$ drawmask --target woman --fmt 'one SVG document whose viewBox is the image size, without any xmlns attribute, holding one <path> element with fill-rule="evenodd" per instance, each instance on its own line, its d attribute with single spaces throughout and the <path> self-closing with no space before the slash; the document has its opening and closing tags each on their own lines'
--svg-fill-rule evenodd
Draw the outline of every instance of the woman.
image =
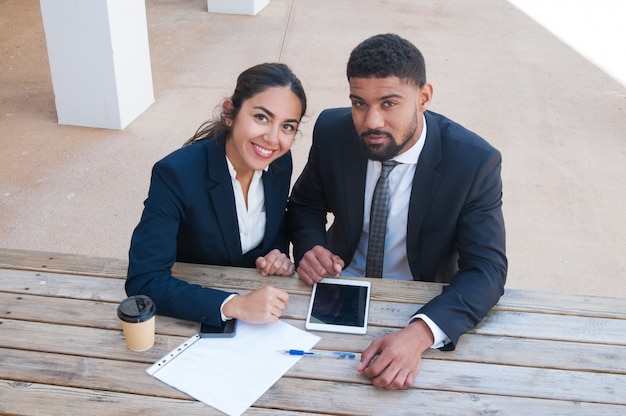
<svg viewBox="0 0 626 416">
<path fill-rule="evenodd" d="M 141 219 L 132 236 L 126 290 L 128 295 L 144 294 L 152 298 L 159 314 L 217 326 L 229 319 L 238 319 L 252 323 L 277 322 L 288 300 L 287 292 L 267 286 L 245 295 L 239 295 L 187 283 L 174 277 L 170 271 L 175 261 L 183 262 L 257 268 L 262 275 L 294 275 L 294 266 L 287 254 L 288 244 L 284 228 L 284 216 L 292 172 L 291 146 L 306 108 L 306 97 L 301 83 L 286 65 L 275 63 L 256 65 L 240 74 L 233 96 L 222 101 L 220 118 L 203 124 L 196 133 L 183 147 L 156 163 L 153 169 L 150 188 Z"/>
</svg>

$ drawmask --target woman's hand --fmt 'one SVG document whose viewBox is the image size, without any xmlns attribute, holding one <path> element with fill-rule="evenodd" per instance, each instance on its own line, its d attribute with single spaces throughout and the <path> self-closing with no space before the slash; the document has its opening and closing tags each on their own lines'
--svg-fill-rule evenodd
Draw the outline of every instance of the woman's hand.
<svg viewBox="0 0 626 416">
<path fill-rule="evenodd" d="M 277 249 L 274 249 L 264 256 L 261 256 L 256 259 L 256 268 L 260 271 L 261 275 L 266 276 L 270 275 L 291 276 L 295 273 L 295 266 L 288 256 Z"/>
<path fill-rule="evenodd" d="M 239 295 L 234 297 L 224 304 L 222 311 L 227 318 L 231 318 L 238 319 L 253 324 L 276 323 L 280 317 L 285 306 L 287 305 L 289 296 L 287 292 L 270 286 L 266 286 L 244 295 Z"/>
</svg>

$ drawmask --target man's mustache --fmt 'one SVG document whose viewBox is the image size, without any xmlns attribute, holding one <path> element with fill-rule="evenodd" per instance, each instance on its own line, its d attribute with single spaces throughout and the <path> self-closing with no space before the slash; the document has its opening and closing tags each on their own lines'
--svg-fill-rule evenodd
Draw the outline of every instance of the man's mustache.
<svg viewBox="0 0 626 416">
<path fill-rule="evenodd" d="M 379 130 L 368 130 L 364 132 L 359 136 L 363 139 L 366 139 L 367 137 L 372 135 L 376 136 L 380 136 L 383 135 L 387 137 L 392 140 L 393 140 L 393 136 L 392 134 L 385 131 Z"/>
</svg>

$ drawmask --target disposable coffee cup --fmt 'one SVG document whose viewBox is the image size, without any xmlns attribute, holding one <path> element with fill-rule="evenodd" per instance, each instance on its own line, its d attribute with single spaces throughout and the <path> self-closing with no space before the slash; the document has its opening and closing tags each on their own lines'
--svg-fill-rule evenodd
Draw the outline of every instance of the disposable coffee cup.
<svg viewBox="0 0 626 416">
<path fill-rule="evenodd" d="M 117 310 L 118 318 L 120 319 L 127 346 L 130 350 L 137 351 L 145 351 L 149 349 L 153 346 L 155 339 L 155 333 L 156 307 L 153 302 L 148 296 L 142 295 L 132 296 L 127 298 L 119 304 Z"/>
</svg>

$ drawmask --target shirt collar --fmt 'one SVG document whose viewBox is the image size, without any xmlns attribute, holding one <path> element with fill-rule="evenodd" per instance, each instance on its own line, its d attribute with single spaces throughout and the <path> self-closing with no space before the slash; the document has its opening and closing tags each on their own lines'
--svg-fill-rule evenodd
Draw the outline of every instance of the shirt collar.
<svg viewBox="0 0 626 416">
<path fill-rule="evenodd" d="M 232 179 L 236 179 L 236 175 L 237 175 L 236 171 L 233 165 L 229 159 L 227 155 L 226 154 L 226 159 L 229 172 Z M 256 170 L 254 171 L 253 176 L 253 180 L 257 180 L 262 176 L 262 172 L 265 171 L 269 170 L 269 164 L 267 167 L 262 170 L 264 171 Z"/>
</svg>

